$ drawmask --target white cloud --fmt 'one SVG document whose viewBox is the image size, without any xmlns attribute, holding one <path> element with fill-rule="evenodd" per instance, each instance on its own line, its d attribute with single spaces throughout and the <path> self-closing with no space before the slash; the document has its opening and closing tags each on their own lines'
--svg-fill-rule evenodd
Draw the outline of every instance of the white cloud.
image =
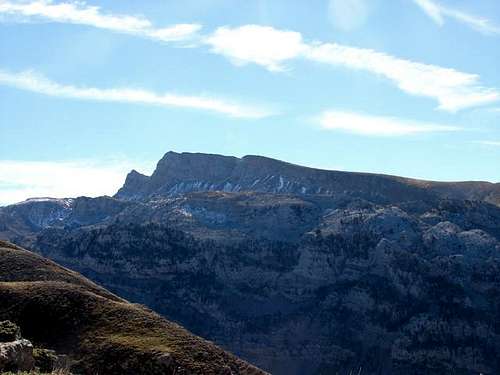
<svg viewBox="0 0 500 375">
<path fill-rule="evenodd" d="M 99 101 L 133 103 L 156 105 L 166 107 L 179 107 L 211 111 L 234 117 L 245 118 L 260 118 L 272 115 L 269 111 L 262 109 L 237 104 L 227 101 L 209 97 L 201 96 L 186 96 L 168 93 L 160 94 L 145 90 L 132 88 L 120 88 L 104 89 L 88 87 L 78 87 L 70 85 L 65 85 L 54 82 L 43 76 L 30 71 L 18 73 L 12 73 L 0 70 L 0 85 L 5 85 L 46 95 L 60 97 Z"/>
<path fill-rule="evenodd" d="M 32 197 L 53 197 L 57 198 L 74 197 L 85 195 L 92 197 L 104 195 L 113 195 L 123 184 L 127 173 L 133 168 L 140 164 L 148 175 L 154 169 L 154 163 L 140 163 L 119 159 L 115 160 L 103 161 L 82 160 L 78 161 L 28 161 L 0 160 L 0 205 L 4 205 L 22 201 Z"/>
<path fill-rule="evenodd" d="M 479 75 L 466 73 L 453 69 L 402 59 L 373 50 L 346 46 L 334 43 L 304 42 L 300 33 L 291 31 L 278 30 L 271 27 L 255 25 L 248 25 L 235 28 L 224 27 L 217 29 L 213 35 L 207 38 L 205 42 L 212 46 L 212 51 L 228 58 L 236 64 L 256 63 L 272 71 L 284 70 L 287 62 L 294 59 L 302 58 L 317 62 L 370 72 L 384 77 L 396 84 L 398 88 L 409 94 L 432 98 L 438 101 L 440 109 L 453 112 L 461 109 L 488 104 L 500 100 L 500 91 L 481 86 Z"/>
<path fill-rule="evenodd" d="M 430 0 L 414 0 L 415 3 L 422 8 L 423 11 L 439 25 L 443 25 L 444 23 L 443 15 L 442 14 L 441 7 L 436 4 Z"/>
<path fill-rule="evenodd" d="M 347 46 L 341 44 L 304 41 L 302 35 L 298 32 L 257 25 L 246 25 L 239 27 L 220 27 L 207 36 L 194 39 L 200 26 L 196 24 L 181 24 L 166 28 L 155 28 L 149 20 L 141 17 L 103 13 L 99 7 L 87 5 L 83 2 L 70 2 L 54 3 L 48 0 L 34 0 L 26 2 L 0 0 L 0 14 L 57 22 L 84 24 L 115 31 L 133 34 L 161 41 L 178 41 L 187 39 L 210 46 L 213 53 L 223 55 L 237 65 L 252 63 L 260 65 L 271 71 L 282 71 L 287 69 L 287 63 L 297 58 L 365 71 L 385 77 L 406 93 L 436 100 L 440 109 L 452 112 L 471 107 L 475 107 L 500 101 L 500 91 L 482 86 L 479 75 L 463 72 L 453 69 L 403 59 L 373 50 Z M 67 96 L 105 100 L 146 102 L 152 104 L 205 108 L 241 117 L 263 117 L 262 113 L 256 114 L 254 109 L 247 112 L 244 108 L 215 99 L 169 95 L 162 96 L 140 90 L 120 90 L 80 89 L 69 86 L 59 86 L 57 90 Z M 440 6 L 431 0 L 413 0 L 419 5 L 438 23 L 444 22 L 444 17 L 453 17 L 483 30 L 492 32 L 496 29 L 488 21 Z M 332 6 L 344 19 L 359 17 L 363 12 L 362 0 L 332 0 Z M 58 85 L 48 82 L 48 86 Z"/>
<path fill-rule="evenodd" d="M 352 112 L 335 110 L 328 110 L 321 114 L 317 120 L 321 128 L 326 130 L 339 131 L 367 136 L 400 136 L 411 135 L 421 133 L 459 131 L 459 128 L 451 126 L 436 124 L 419 122 L 392 117 L 374 116 Z"/>
<path fill-rule="evenodd" d="M 453 112 L 462 109 L 487 104 L 500 100 L 500 92 L 494 89 L 483 88 L 480 84 L 478 75 L 465 73 L 452 69 L 420 63 L 394 57 L 390 55 L 371 50 L 345 46 L 337 44 L 326 43 L 311 46 L 308 51 L 307 58 L 320 62 L 344 66 L 348 68 L 362 70 L 380 75 L 394 82 L 402 91 L 414 95 L 433 98 L 439 102 L 439 109 Z"/>
<path fill-rule="evenodd" d="M 365 22 L 368 15 L 368 6 L 366 0 L 330 0 L 328 8 L 329 16 L 333 26 L 341 30 L 350 31 L 362 26 Z"/>
<path fill-rule="evenodd" d="M 236 28 L 220 27 L 204 41 L 211 46 L 213 52 L 224 56 L 228 58 L 237 65 L 241 65 L 249 63 L 254 63 L 263 66 L 272 71 L 280 71 L 284 70 L 283 62 L 296 57 L 300 55 L 306 47 L 302 41 L 302 37 L 300 33 L 292 31 L 286 31 L 278 30 L 268 26 L 251 25 L 247 25 Z"/>
<path fill-rule="evenodd" d="M 488 146 L 500 147 L 500 141 L 491 141 L 484 140 L 480 141 L 475 141 L 475 143 L 476 143 Z"/>
<path fill-rule="evenodd" d="M 102 13 L 98 6 L 91 6 L 81 1 L 76 1 L 55 3 L 50 0 L 40 0 L 25 2 L 0 0 L 0 14 L 16 17 L 26 20 L 38 20 L 51 22 L 81 24 L 123 33 L 133 34 L 158 40 L 167 42 L 184 40 L 192 38 L 201 27 L 199 24 L 180 24 L 165 28 L 155 28 L 151 22 L 146 18 L 137 16 L 108 14 Z"/>
<path fill-rule="evenodd" d="M 500 26 L 485 18 L 469 14 L 465 12 L 444 6 L 432 0 L 414 0 L 415 3 L 430 17 L 440 26 L 444 25 L 445 21 L 445 18 L 451 18 L 468 26 L 475 30 L 487 35 L 500 35 Z"/>
</svg>

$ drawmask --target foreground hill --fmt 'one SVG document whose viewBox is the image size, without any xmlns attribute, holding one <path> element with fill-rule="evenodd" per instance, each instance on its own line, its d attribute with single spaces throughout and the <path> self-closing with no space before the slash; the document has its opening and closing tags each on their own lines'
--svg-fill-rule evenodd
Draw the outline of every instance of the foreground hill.
<svg viewBox="0 0 500 375">
<path fill-rule="evenodd" d="M 74 367 L 78 372 L 90 374 L 265 374 L 208 342 L 191 334 L 181 327 L 164 319 L 142 306 L 131 304 L 98 286 L 76 273 L 60 267 L 54 263 L 9 243 L 0 241 L 0 320 L 10 320 L 21 326 L 24 336 L 38 345 L 69 355 L 76 361 Z"/>
<path fill-rule="evenodd" d="M 497 201 L 499 185 L 480 182 L 440 183 L 389 176 L 315 170 L 261 157 L 235 158 L 215 155 L 167 153 L 151 177 L 132 172 L 116 197 L 60 199 L 34 199 L 0 209 L 0 234 L 83 274 L 122 297 L 143 304 L 264 369 L 278 375 L 347 373 L 378 374 L 500 374 L 500 279 L 500 208 Z"/>
</svg>

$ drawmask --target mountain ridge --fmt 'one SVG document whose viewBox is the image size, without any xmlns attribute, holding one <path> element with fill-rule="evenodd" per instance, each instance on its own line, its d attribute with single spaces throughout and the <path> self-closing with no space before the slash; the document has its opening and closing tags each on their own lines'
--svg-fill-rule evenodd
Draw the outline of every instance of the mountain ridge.
<svg viewBox="0 0 500 375">
<path fill-rule="evenodd" d="M 445 182 L 417 179 L 383 174 L 327 170 L 302 166 L 262 156 L 250 155 L 239 158 L 215 154 L 193 153 L 178 153 L 170 151 L 163 156 L 152 175 L 148 177 L 135 171 L 129 173 L 123 187 L 113 196 L 120 199 L 137 200 L 155 196 L 172 196 L 195 191 L 222 191 L 233 192 L 250 191 L 287 194 L 312 195 L 324 195 L 329 196 L 341 194 L 347 191 L 357 196 L 363 197 L 370 195 L 382 202 L 399 201 L 404 200 L 406 195 L 419 199 L 428 199 L 434 197 L 484 200 L 494 204 L 500 204 L 500 184 L 483 181 L 469 181 Z"/>
<path fill-rule="evenodd" d="M 363 371 L 367 373 L 398 375 L 496 373 L 500 370 L 500 330 L 498 325 L 500 252 L 500 206 L 494 203 L 495 185 L 478 183 L 436 183 L 375 175 L 361 176 L 352 173 L 315 171 L 259 157 L 239 158 L 168 153 L 155 172 L 155 183 L 149 186 L 151 178 L 133 171 L 128 180 L 137 183 L 129 197 L 76 198 L 69 200 L 35 200 L 0 208 L 0 235 L 85 275 L 120 296 L 145 305 L 266 370 L 278 375 L 312 375 Z M 291 179 L 299 182 L 287 191 L 277 189 Z M 310 194 L 300 193 L 304 183 L 311 187 Z"/>
</svg>

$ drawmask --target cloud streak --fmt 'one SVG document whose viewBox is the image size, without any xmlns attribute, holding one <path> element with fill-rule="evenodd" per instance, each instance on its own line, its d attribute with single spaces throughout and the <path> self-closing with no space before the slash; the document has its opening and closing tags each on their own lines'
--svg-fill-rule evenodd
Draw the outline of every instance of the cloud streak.
<svg viewBox="0 0 500 375">
<path fill-rule="evenodd" d="M 445 19 L 450 18 L 486 35 L 500 35 L 500 26 L 485 18 L 477 16 L 458 10 L 444 6 L 432 0 L 413 0 L 434 22 L 441 26 L 445 24 Z"/>
<path fill-rule="evenodd" d="M 33 197 L 53 197 L 58 198 L 75 197 L 84 195 L 93 197 L 104 195 L 113 195 L 123 183 L 126 175 L 132 168 L 136 168 L 139 163 L 126 160 L 117 160 L 101 161 L 87 160 L 65 161 L 49 161 L 45 162 L 37 161 L 0 160 L 0 205 L 12 204 Z M 148 173 L 154 168 L 154 163 L 141 163 Z"/>
<path fill-rule="evenodd" d="M 149 20 L 143 17 L 105 13 L 98 7 L 88 5 L 83 2 L 68 2 L 54 3 L 49 0 L 36 0 L 25 2 L 15 2 L 11 0 L 0 0 L 0 14 L 23 18 L 53 22 L 84 24 L 103 29 L 145 37 L 158 41 L 186 41 L 192 46 L 208 46 L 214 54 L 222 55 L 236 65 L 256 64 L 274 72 L 281 72 L 290 69 L 290 61 L 305 60 L 331 66 L 363 71 L 385 78 L 405 93 L 434 100 L 438 103 L 438 109 L 454 112 L 467 108 L 482 106 L 500 101 L 500 93 L 498 89 L 485 87 L 481 82 L 479 75 L 463 72 L 453 69 L 404 59 L 374 50 L 318 41 L 306 41 L 299 32 L 258 25 L 245 25 L 238 27 L 220 27 L 207 35 L 197 35 L 201 26 L 196 24 L 180 24 L 165 28 L 155 28 Z M 488 21 L 439 5 L 432 0 L 414 0 L 437 24 L 443 24 L 446 17 L 452 17 L 485 32 L 495 32 L 499 30 Z M 127 97 L 135 97 L 135 101 L 158 102 L 183 102 L 185 106 L 197 101 L 192 97 L 179 100 L 170 97 L 159 100 L 158 96 L 147 95 L 143 92 L 128 93 Z M 198 103 L 199 106 L 226 107 L 223 111 L 228 112 L 228 108 L 220 103 L 207 104 L 206 99 Z M 105 97 L 118 97 L 117 93 L 107 90 Z M 348 13 L 356 12 L 357 6 L 351 6 Z M 364 3 L 357 0 L 351 4 Z"/>
<path fill-rule="evenodd" d="M 479 141 L 475 141 L 475 143 L 483 145 L 488 146 L 500 147 L 500 141 L 494 141 L 483 140 Z"/>
<path fill-rule="evenodd" d="M 302 59 L 350 69 L 365 71 L 385 78 L 392 82 L 402 91 L 409 94 L 437 100 L 439 109 L 452 112 L 467 108 L 489 104 L 500 100 L 500 92 L 495 89 L 483 87 L 480 82 L 480 77 L 475 74 L 466 73 L 453 69 L 402 59 L 369 49 L 357 48 L 334 43 L 312 42 L 305 42 L 300 33 L 294 31 L 280 30 L 270 27 L 255 25 L 247 25 L 235 28 L 220 27 L 212 35 L 205 39 L 205 43 L 211 46 L 212 52 L 224 56 L 237 65 L 253 63 L 264 67 L 271 71 L 280 71 L 287 70 L 287 63 L 295 59 Z"/>
<path fill-rule="evenodd" d="M 442 132 L 459 131 L 458 127 L 436 124 L 419 122 L 392 117 L 375 116 L 346 111 L 333 110 L 329 110 L 322 113 L 317 120 L 321 129 L 333 131 L 337 131 L 355 134 L 365 136 L 390 137 L 397 136 L 405 136 L 425 133 Z"/>
<path fill-rule="evenodd" d="M 24 20 L 35 20 L 50 22 L 80 24 L 122 33 L 132 34 L 165 42 L 176 42 L 190 39 L 194 37 L 201 27 L 199 24 L 179 24 L 164 28 L 157 28 L 146 18 L 137 16 L 109 14 L 103 13 L 98 6 L 92 6 L 88 5 L 84 2 L 65 2 L 55 3 L 50 0 L 41 0 L 26 2 L 16 2 L 0 0 L 0 13 L 14 17 L 18 17 Z"/>
<path fill-rule="evenodd" d="M 371 50 L 326 43 L 314 46 L 309 49 L 307 57 L 316 61 L 374 73 L 391 81 L 401 90 L 412 95 L 433 98 L 439 102 L 438 109 L 453 112 L 466 108 L 488 104 L 500 100 L 500 92 L 495 89 L 486 88 L 480 85 L 480 79 L 478 75 L 461 72 L 453 69 L 415 62 L 394 57 L 390 55 Z"/>
<path fill-rule="evenodd" d="M 160 94 L 142 89 L 128 88 L 117 88 L 105 89 L 90 87 L 79 87 L 61 84 L 50 80 L 42 75 L 29 71 L 18 73 L 13 73 L 0 70 L 0 84 L 49 96 L 107 102 L 135 103 L 168 107 L 188 108 L 190 109 L 205 110 L 239 118 L 261 118 L 271 115 L 272 113 L 264 109 L 232 103 L 232 102 L 214 98 L 202 96 L 188 96 L 169 93 Z"/>
</svg>

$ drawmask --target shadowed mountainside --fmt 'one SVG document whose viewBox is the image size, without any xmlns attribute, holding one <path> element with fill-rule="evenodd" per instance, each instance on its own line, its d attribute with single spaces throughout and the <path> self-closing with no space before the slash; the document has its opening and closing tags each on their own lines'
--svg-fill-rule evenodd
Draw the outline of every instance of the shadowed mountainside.
<svg viewBox="0 0 500 375">
<path fill-rule="evenodd" d="M 150 178 L 131 171 L 123 188 L 113 197 L 61 199 L 34 199 L 0 209 L 0 235 L 88 276 L 122 297 L 143 304 L 276 375 L 329 374 L 363 370 L 362 374 L 497 374 L 500 370 L 500 324 L 498 314 L 500 307 L 500 208 L 498 204 L 498 184 L 475 182 L 441 183 L 370 174 L 314 170 L 262 157 L 235 158 L 215 155 L 167 153 Z"/>
<path fill-rule="evenodd" d="M 40 345 L 69 355 L 77 361 L 75 368 L 78 373 L 96 374 L 264 374 L 263 372 L 220 349 L 211 343 L 191 334 L 177 324 L 169 322 L 142 306 L 131 304 L 89 281 L 75 272 L 67 270 L 39 256 L 6 242 L 0 241 L 0 320 L 11 320 L 20 326 L 25 337 Z"/>
</svg>

